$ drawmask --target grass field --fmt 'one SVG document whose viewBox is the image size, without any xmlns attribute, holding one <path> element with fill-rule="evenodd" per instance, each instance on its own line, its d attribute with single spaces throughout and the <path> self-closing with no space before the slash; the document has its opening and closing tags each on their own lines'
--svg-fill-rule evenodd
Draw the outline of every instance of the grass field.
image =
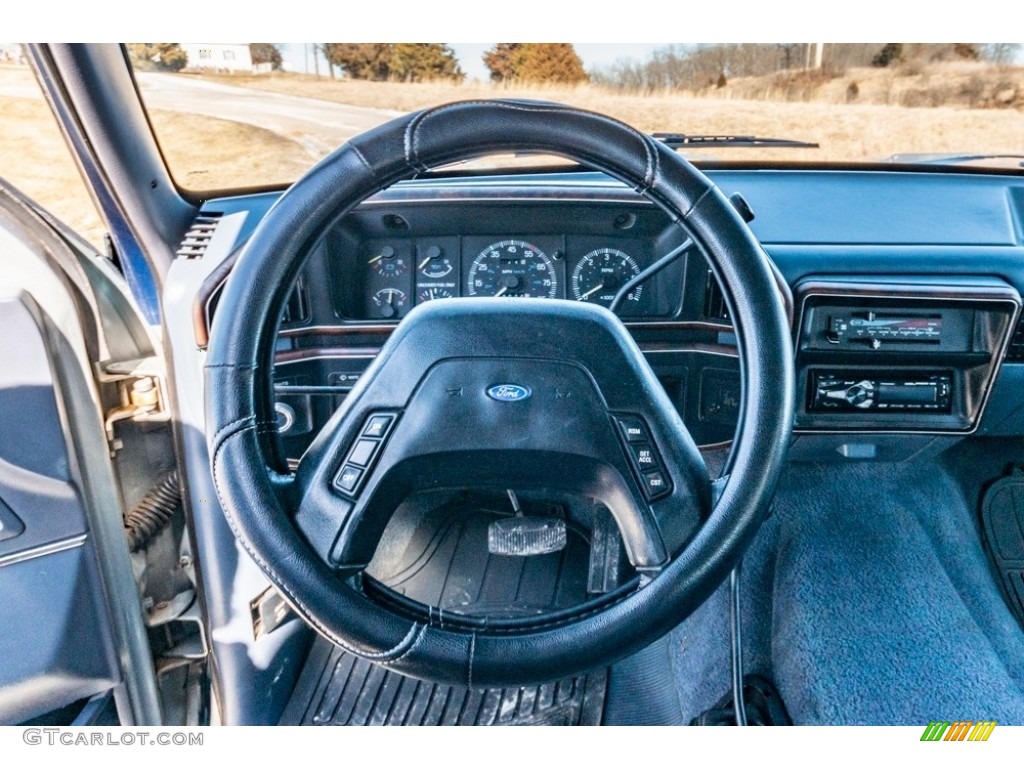
<svg viewBox="0 0 1024 768">
<path fill-rule="evenodd" d="M 815 150 L 715 150 L 713 156 L 720 160 L 853 161 L 877 160 L 898 152 L 1024 153 L 1024 112 L 1020 108 L 910 107 L 892 104 L 861 102 L 906 101 L 912 80 L 936 93 L 963 93 L 968 84 L 978 85 L 978 73 L 962 68 L 945 73 L 934 69 L 905 74 L 900 81 L 894 73 L 871 71 L 846 76 L 859 78 L 857 103 L 846 103 L 846 80 L 823 82 L 813 94 L 819 101 L 793 101 L 792 85 L 736 81 L 723 90 L 697 94 L 661 93 L 642 95 L 626 94 L 590 85 L 574 87 L 505 87 L 476 81 L 461 85 L 437 84 L 375 83 L 293 76 L 219 78 L 233 85 L 342 103 L 406 111 L 453 100 L 501 97 L 519 97 L 560 101 L 615 116 L 645 131 L 664 130 L 695 134 L 747 134 L 814 141 L 822 146 Z M 180 184 L 191 189 L 231 188 L 295 178 L 317 159 L 296 142 L 265 129 L 228 120 L 157 110 L 151 116 L 167 158 Z M 0 129 L 4 138 L 0 155 L 0 174 L 97 244 L 103 231 L 52 116 L 41 98 L 30 98 L 36 84 L 26 67 L 0 67 Z M 1024 94 L 1019 69 L 978 91 Z M 780 99 L 772 102 L 743 97 L 758 93 Z"/>
<path fill-rule="evenodd" d="M 845 87 L 833 86 L 821 89 L 823 101 L 767 101 L 731 96 L 752 89 L 751 82 L 736 81 L 735 90 L 705 94 L 658 93 L 641 95 L 621 93 L 593 85 L 512 87 L 474 81 L 455 85 L 447 83 L 378 83 L 287 75 L 265 77 L 230 77 L 221 80 L 251 88 L 351 104 L 408 111 L 455 100 L 501 97 L 543 99 L 562 102 L 611 115 L 646 131 L 670 131 L 694 134 L 745 134 L 805 140 L 821 144 L 819 150 L 756 150 L 715 150 L 714 157 L 727 160 L 872 161 L 897 153 L 920 152 L 1024 153 L 1024 112 L 1018 109 L 974 109 L 959 107 L 909 107 L 880 103 L 836 103 Z M 881 99 L 886 74 L 868 70 L 860 79 L 865 99 Z M 935 89 L 941 75 L 929 75 Z M 783 90 L 776 93 L 783 100 Z"/>
<path fill-rule="evenodd" d="M 0 176 L 39 203 L 96 246 L 100 246 L 105 230 L 46 102 L 29 94 L 38 93 L 38 87 L 28 69 L 23 67 L 0 67 L 0 90 L 20 95 L 0 95 Z M 259 183 L 259 179 L 284 180 L 297 178 L 315 159 L 294 141 L 254 126 L 202 116 L 154 110 L 151 118 L 161 138 L 163 152 L 171 168 L 178 169 L 177 182 L 190 189 L 221 188 Z"/>
</svg>

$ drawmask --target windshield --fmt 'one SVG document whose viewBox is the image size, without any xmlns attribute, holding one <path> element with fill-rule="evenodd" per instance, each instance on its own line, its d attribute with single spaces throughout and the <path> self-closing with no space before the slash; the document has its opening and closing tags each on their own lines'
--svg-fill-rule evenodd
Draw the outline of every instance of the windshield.
<svg viewBox="0 0 1024 768">
<path fill-rule="evenodd" d="M 789 43 L 732 44 L 364 43 L 271 44 L 149 43 L 128 45 L 141 92 L 172 173 L 182 187 L 198 191 L 286 184 L 351 136 L 408 111 L 455 100 L 510 97 L 558 101 L 611 115 L 647 132 L 672 134 L 679 150 L 695 162 L 954 164 L 1020 170 L 1024 159 L 1024 75 L 1019 44 L 935 43 L 841 44 Z M 498 167 L 549 162 L 535 157 L 489 158 L 484 165 Z"/>
</svg>

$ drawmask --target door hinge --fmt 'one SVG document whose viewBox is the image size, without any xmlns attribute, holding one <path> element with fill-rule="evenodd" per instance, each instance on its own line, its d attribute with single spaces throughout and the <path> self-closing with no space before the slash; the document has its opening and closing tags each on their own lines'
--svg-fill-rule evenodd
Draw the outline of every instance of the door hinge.
<svg viewBox="0 0 1024 768">
<path fill-rule="evenodd" d="M 114 425 L 118 422 L 128 419 L 138 422 L 163 422 L 169 419 L 165 387 L 166 373 L 162 360 L 154 357 L 122 361 L 106 361 L 97 364 L 97 379 L 110 403 L 117 403 L 106 411 L 104 421 L 106 437 L 113 457 L 123 446 L 115 434 Z M 112 387 L 114 391 L 107 394 L 108 387 Z"/>
</svg>

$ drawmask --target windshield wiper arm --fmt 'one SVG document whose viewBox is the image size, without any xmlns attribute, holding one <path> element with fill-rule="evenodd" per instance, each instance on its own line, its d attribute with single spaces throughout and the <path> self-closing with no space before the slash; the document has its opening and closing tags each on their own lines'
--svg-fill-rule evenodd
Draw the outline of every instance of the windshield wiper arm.
<svg viewBox="0 0 1024 768">
<path fill-rule="evenodd" d="M 1000 153 L 985 154 L 981 153 L 900 153 L 889 156 L 887 160 L 894 163 L 939 165 L 950 165 L 967 164 L 978 161 L 987 160 L 1019 160 L 1018 167 L 1024 167 L 1024 154 Z"/>
<path fill-rule="evenodd" d="M 657 132 L 650 134 L 654 138 L 660 140 L 672 149 L 683 147 L 699 147 L 703 146 L 716 147 L 819 148 L 819 144 L 815 142 L 808 142 L 796 140 L 759 137 L 751 135 L 734 135 L 730 134 L 714 135 L 689 135 L 680 133 Z"/>
</svg>

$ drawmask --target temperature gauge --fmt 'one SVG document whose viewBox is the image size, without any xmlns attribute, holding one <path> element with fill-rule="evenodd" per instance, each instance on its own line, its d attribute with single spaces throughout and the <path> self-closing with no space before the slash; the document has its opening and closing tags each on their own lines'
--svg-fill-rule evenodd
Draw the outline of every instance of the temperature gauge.
<svg viewBox="0 0 1024 768">
<path fill-rule="evenodd" d="M 408 303 L 408 297 L 403 291 L 393 288 L 387 288 L 377 291 L 372 297 L 372 306 L 375 316 L 380 318 L 391 319 L 399 317 L 404 311 Z"/>
</svg>

